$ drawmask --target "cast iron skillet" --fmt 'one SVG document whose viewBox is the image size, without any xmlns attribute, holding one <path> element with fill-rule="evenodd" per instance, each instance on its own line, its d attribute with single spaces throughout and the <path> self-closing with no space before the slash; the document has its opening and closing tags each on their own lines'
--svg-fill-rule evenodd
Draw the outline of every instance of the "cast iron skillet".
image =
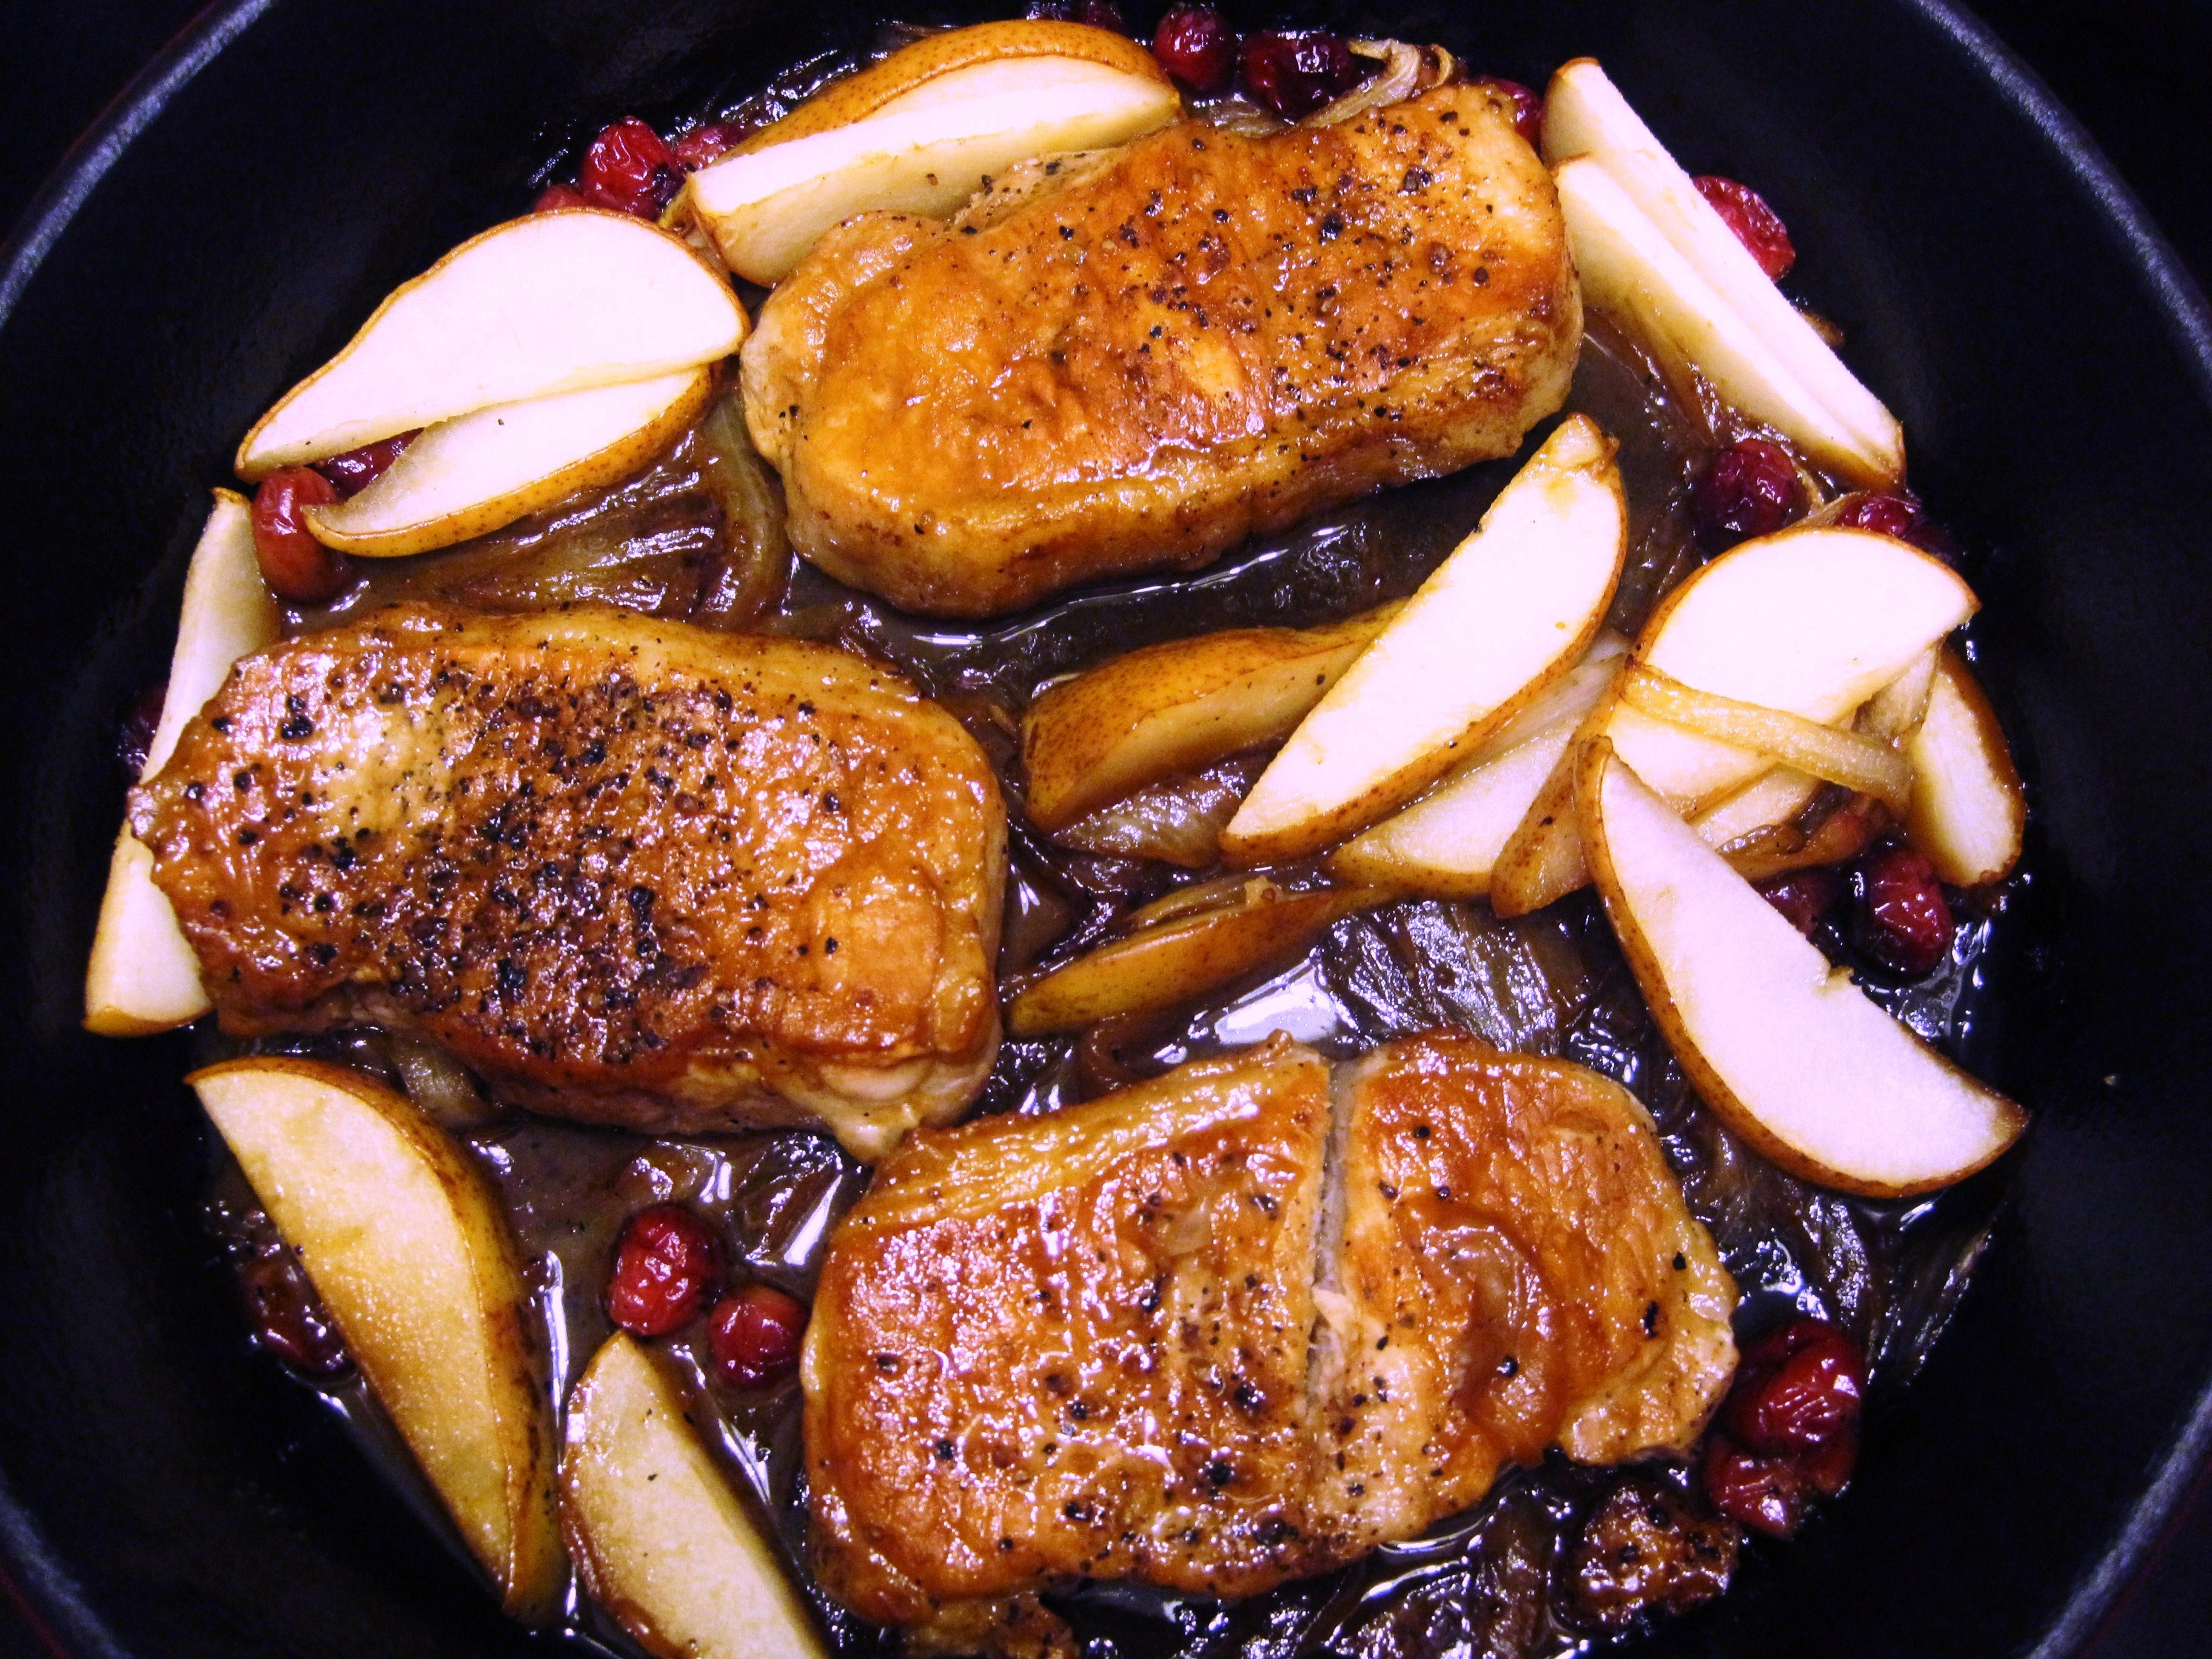
<svg viewBox="0 0 2212 1659">
<path fill-rule="evenodd" d="M 2212 1446 L 2211 1004 L 2201 965 L 2212 928 L 2202 847 L 2212 805 L 2212 317 L 2132 201 L 2069 120 L 1975 22 L 1936 0 L 1846 6 L 1549 3 L 1316 13 L 1339 24 L 1445 41 L 1487 70 L 1534 81 L 1569 55 L 1595 53 L 1692 168 L 1751 175 L 1797 233 L 1806 298 L 1850 330 L 1852 361 L 1905 421 L 1915 482 L 1979 554 L 1983 660 L 2035 785 L 2038 882 L 2053 967 L 2013 1019 L 2006 1082 L 2037 1110 L 1995 1244 L 1953 1328 L 1902 1409 L 1876 1426 L 1854 1490 L 1791 1547 L 1759 1555 L 1730 1595 L 1664 1639 L 1711 1655 L 2068 1654 L 2083 1644 Z M 185 556 L 238 435 L 276 393 L 337 346 L 384 292 L 460 238 L 523 207 L 527 167 L 563 137 L 544 123 L 672 112 L 729 76 L 858 40 L 890 0 L 544 0 L 362 8 L 333 0 L 243 0 L 214 8 L 137 83 L 40 201 L 0 278 L 0 453 L 7 462 L 6 843 L 10 910 L 0 963 L 7 1109 L 0 1185 L 0 1540 L 31 1601 L 78 1656 L 518 1654 L 532 1649 L 310 1403 L 246 1346 L 228 1279 L 196 1223 L 203 1123 L 179 1083 L 186 1042 L 103 1042 L 79 1033 L 81 969 L 122 791 L 108 737 L 123 700 L 163 671 Z"/>
</svg>

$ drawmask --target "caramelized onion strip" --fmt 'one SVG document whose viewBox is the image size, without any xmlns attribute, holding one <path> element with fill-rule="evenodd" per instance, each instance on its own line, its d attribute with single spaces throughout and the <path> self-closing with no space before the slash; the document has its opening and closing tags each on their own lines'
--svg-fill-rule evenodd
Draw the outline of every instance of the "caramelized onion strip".
<svg viewBox="0 0 2212 1659">
<path fill-rule="evenodd" d="M 1698 690 L 1641 664 L 1623 677 L 1622 698 L 1629 707 L 1709 738 L 1754 752 L 1814 776 L 1874 797 L 1899 813 L 1910 799 L 1912 771 L 1904 756 L 1887 743 L 1866 734 L 1832 728 L 1798 715 Z"/>
</svg>

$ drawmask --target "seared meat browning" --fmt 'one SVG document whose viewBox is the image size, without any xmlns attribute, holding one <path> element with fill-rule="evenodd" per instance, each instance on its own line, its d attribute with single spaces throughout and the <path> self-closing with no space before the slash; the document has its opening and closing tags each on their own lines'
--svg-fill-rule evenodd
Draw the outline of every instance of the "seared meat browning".
<svg viewBox="0 0 2212 1659">
<path fill-rule="evenodd" d="M 520 1103 L 583 1119 L 688 1132 L 824 1118 L 858 1155 L 877 1157 L 911 1125 L 957 1115 L 988 1072 L 999 1036 L 994 965 L 1003 878 L 1003 807 L 985 756 L 951 718 L 890 674 L 841 650 L 793 641 L 736 637 L 608 611 L 492 618 L 429 607 L 397 607 L 353 626 L 291 641 L 247 659 L 182 738 L 168 766 L 132 794 L 131 820 L 196 951 L 226 1030 L 244 1034 L 356 1018 L 430 1035 Z"/>
<path fill-rule="evenodd" d="M 832 574 L 916 610 L 965 616 L 1011 610 L 1074 581 L 1170 563 L 1199 566 L 1244 538 L 1378 488 L 1513 453 L 1528 428 L 1563 402 L 1580 343 L 1580 301 L 1549 176 L 1492 91 L 1455 85 L 1334 126 L 1250 138 L 1188 121 L 1024 189 L 993 192 L 954 224 L 866 215 L 832 232 L 769 300 L 743 356 L 747 417 L 759 447 L 783 473 L 797 547 Z"/>
<path fill-rule="evenodd" d="M 1319 1056 L 1284 1039 L 1040 1119 L 988 1121 L 909 1139 L 834 1239 L 806 1340 L 805 1435 L 823 1583 L 866 1618 L 923 1626 L 945 1644 L 1037 1625 L 1034 1591 L 1075 1578 L 1121 1578 L 1232 1597 L 1338 1565 L 1477 1502 L 1504 1465 L 1536 1462 L 1552 1444 L 1593 1462 L 1687 1449 L 1729 1382 L 1734 1290 L 1704 1229 L 1687 1215 L 1642 1108 L 1624 1090 L 1573 1065 L 1504 1054 L 1449 1032 L 1391 1044 L 1336 1077 L 1337 1199 L 1328 1198 L 1330 1072 Z"/>
</svg>

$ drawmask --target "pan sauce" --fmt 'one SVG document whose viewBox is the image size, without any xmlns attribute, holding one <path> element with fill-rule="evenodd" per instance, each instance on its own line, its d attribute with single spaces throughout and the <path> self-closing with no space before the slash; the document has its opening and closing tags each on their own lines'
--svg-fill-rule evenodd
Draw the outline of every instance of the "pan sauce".
<svg viewBox="0 0 2212 1659">
<path fill-rule="evenodd" d="M 1341 921 L 1299 963 L 1079 1049 L 1077 1038 L 1006 1042 L 978 1109 L 1039 1111 L 1280 1028 L 1339 1057 L 1437 1024 L 1462 1024 L 1501 1047 L 1568 1056 L 1627 1085 L 1654 1113 L 1692 1211 L 1709 1227 L 1747 1297 L 1741 1327 L 1762 1326 L 1784 1304 L 1835 1321 L 1867 1350 L 1876 1409 L 1908 1382 L 1945 1322 L 1987 1239 L 1997 1189 L 1986 1175 L 1929 1200 L 1872 1202 L 1811 1188 L 1745 1149 L 1695 1099 L 1649 1017 L 1589 893 L 1504 922 L 1480 902 L 1402 902 Z M 949 706 L 982 744 L 1018 802 L 1017 726 L 1025 701 L 1043 682 L 1139 645 L 1239 625 L 1315 625 L 1410 593 L 1464 535 L 1513 470 L 1510 460 L 1384 494 L 1242 547 L 1202 572 L 1084 589 L 1026 614 L 974 627 L 910 618 L 793 560 L 775 526 L 775 480 L 734 446 L 719 410 L 641 477 L 471 544 L 413 559 L 369 562 L 352 591 L 287 621 L 298 632 L 402 598 L 441 598 L 504 611 L 599 599 L 659 614 L 833 641 L 891 662 Z M 1565 1559 L 1583 1520 L 1621 1477 L 1553 1459 L 1541 1469 L 1507 1476 L 1474 1511 L 1345 1570 L 1226 1607 L 1121 1585 L 1052 1599 L 1095 1659 L 1158 1654 L 1553 1655 L 1590 1644 L 1564 1614 Z M 678 1142 L 507 1116 L 465 1134 L 501 1195 L 548 1323 L 557 1405 L 610 1328 L 599 1301 L 617 1231 L 642 1204 L 683 1200 L 722 1223 L 741 1272 L 805 1296 L 832 1227 L 866 1177 L 827 1137 L 794 1132 Z M 1715 444 L 1705 412 L 1683 406 L 1632 351 L 1594 329 L 1567 409 L 1589 414 L 1618 439 L 1631 515 L 1631 558 L 1608 623 L 1632 634 L 1656 599 L 1699 562 L 1687 532 L 1686 485 Z M 1915 1029 L 1996 1081 L 2008 984 L 2030 967 L 2026 876 L 1967 915 L 1948 964 L 1906 987 L 1856 957 L 1831 925 L 1815 938 Z M 1212 872 L 1065 852 L 1024 827 L 1016 817 L 1001 979 L 1074 954 L 1135 905 Z M 698 1328 L 668 1345 L 720 1409 L 723 1450 L 775 1517 L 794 1561 L 805 1559 L 796 1380 L 741 1394 L 713 1380 Z M 351 1434 L 436 1525 L 444 1521 L 357 1381 L 348 1375 L 322 1386 Z M 253 1045 L 325 1054 L 399 1080 L 403 1069 L 379 1032 Z M 251 1231 L 252 1198 L 226 1158 L 212 1184 L 210 1220 L 231 1241 Z M 578 1642 L 628 1653 L 629 1644 L 571 1590 L 563 1628 Z M 891 1652 L 896 1647 L 815 1595 L 841 1654 Z"/>
</svg>

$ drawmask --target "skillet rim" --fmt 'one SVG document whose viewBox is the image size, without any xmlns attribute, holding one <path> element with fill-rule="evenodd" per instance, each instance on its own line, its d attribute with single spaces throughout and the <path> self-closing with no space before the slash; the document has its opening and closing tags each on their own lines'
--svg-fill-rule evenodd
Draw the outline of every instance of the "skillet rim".
<svg viewBox="0 0 2212 1659">
<path fill-rule="evenodd" d="M 2032 132 L 2119 240 L 2124 260 L 2147 288 L 2158 325 L 2207 405 L 2212 407 L 2212 305 L 2136 195 L 2086 130 L 2029 66 L 1968 9 L 1948 0 L 1891 0 L 1896 7 L 1929 27 Z M 213 0 L 132 78 L 68 150 L 0 245 L 0 329 L 3 331 L 51 252 L 126 149 L 157 120 L 172 100 L 278 0 Z M 2212 1482 L 2212 1374 L 2197 1380 L 2193 1403 L 2127 1509 L 2125 1519 L 2100 1553 L 2084 1560 L 2070 1591 L 2030 1655 L 2030 1659 L 2061 1659 L 2087 1651 L 2130 1586 L 2151 1569 L 2196 1492 Z M 0 1589 L 35 1637 L 61 1659 L 131 1659 L 39 1524 L 0 1470 Z"/>
</svg>

